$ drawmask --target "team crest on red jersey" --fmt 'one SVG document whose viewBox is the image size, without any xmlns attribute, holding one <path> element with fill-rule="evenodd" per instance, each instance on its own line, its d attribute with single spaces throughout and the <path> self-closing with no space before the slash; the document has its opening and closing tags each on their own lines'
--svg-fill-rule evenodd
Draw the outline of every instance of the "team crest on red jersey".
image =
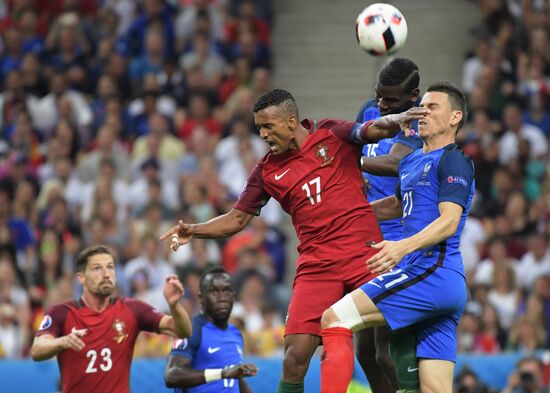
<svg viewBox="0 0 550 393">
<path fill-rule="evenodd" d="M 321 166 L 323 167 L 329 165 L 334 159 L 334 157 L 330 157 L 329 154 L 330 150 L 329 149 L 325 143 L 320 143 L 316 145 L 316 154 L 318 158 L 322 160 Z"/>
<path fill-rule="evenodd" d="M 113 329 L 114 329 L 116 333 L 115 337 L 113 337 L 113 340 L 117 342 L 119 344 L 123 342 L 128 336 L 126 332 L 126 327 L 125 323 L 121 320 L 120 319 L 116 319 L 113 323 Z"/>
</svg>

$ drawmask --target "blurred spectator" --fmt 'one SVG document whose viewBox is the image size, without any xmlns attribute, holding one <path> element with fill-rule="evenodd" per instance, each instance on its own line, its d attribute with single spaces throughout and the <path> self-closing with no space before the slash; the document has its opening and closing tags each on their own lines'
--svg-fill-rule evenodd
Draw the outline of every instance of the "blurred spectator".
<svg viewBox="0 0 550 393">
<path fill-rule="evenodd" d="M 212 48 L 208 33 L 201 32 L 197 32 L 193 39 L 193 45 L 191 50 L 185 53 L 180 57 L 179 62 L 180 66 L 185 70 L 198 65 L 201 69 L 202 73 L 207 80 L 211 88 L 214 89 L 220 84 L 223 70 L 226 64 L 225 59 Z"/>
<path fill-rule="evenodd" d="M 130 285 L 130 296 L 143 301 L 164 313 L 169 311 L 169 307 L 167 305 L 163 295 L 162 286 L 156 286 L 154 287 L 150 285 L 149 279 L 146 269 L 139 269 L 134 272 L 129 281 Z"/>
<path fill-rule="evenodd" d="M 269 26 L 266 20 L 262 19 L 258 14 L 256 7 L 256 2 L 252 0 L 244 0 L 239 2 L 239 7 L 237 16 L 226 23 L 225 26 L 227 41 L 231 43 L 237 40 L 239 25 L 243 23 L 247 24 L 258 33 L 258 38 L 264 45 L 268 46 L 270 43 L 270 35 Z"/>
<path fill-rule="evenodd" d="M 166 276 L 174 273 L 174 269 L 162 256 L 157 237 L 147 233 L 141 240 L 141 246 L 142 244 L 140 255 L 135 258 L 128 261 L 124 267 L 124 276 L 127 281 L 131 281 L 135 274 L 141 270 L 147 275 L 148 283 L 152 289 L 159 287 L 162 288 Z"/>
<path fill-rule="evenodd" d="M 29 348 L 30 340 L 30 332 L 29 332 L 31 316 L 29 297 L 25 290 L 17 283 L 16 278 L 15 269 L 11 261 L 3 257 L 0 261 L 0 314 L 1 329 L 8 335 L 0 334 L 0 344 L 3 348 L 7 356 L 17 358 L 23 355 L 23 351 Z"/>
<path fill-rule="evenodd" d="M 166 45 L 165 38 L 160 27 L 153 26 L 147 29 L 145 44 L 145 50 L 142 56 L 135 58 L 130 64 L 129 71 L 134 93 L 135 92 L 139 92 L 141 83 L 143 82 L 143 79 L 146 74 L 157 74 L 161 72 L 165 59 L 165 49 Z M 147 0 L 150 1 L 159 1 L 157 0 Z"/>
<path fill-rule="evenodd" d="M 153 157 L 159 159 L 161 166 L 166 165 L 171 167 L 175 167 L 176 163 L 186 151 L 185 145 L 170 133 L 168 120 L 162 115 L 154 112 L 148 119 L 149 134 L 140 137 L 135 141 L 132 154 L 133 166 L 134 170 L 140 167 L 144 160 Z"/>
<path fill-rule="evenodd" d="M 23 349 L 27 347 L 24 341 L 25 335 L 21 326 L 17 323 L 16 312 L 15 308 L 10 303 L 4 302 L 0 302 L 0 359 L 4 358 L 7 359 L 17 359 L 23 356 Z"/>
<path fill-rule="evenodd" d="M 477 284 L 481 283 L 484 284 L 493 284 L 493 279 L 494 269 L 498 266 L 516 266 L 518 262 L 507 256 L 506 243 L 504 237 L 495 236 L 487 241 L 488 258 L 484 259 L 477 267 L 474 277 L 474 282 Z"/>
<path fill-rule="evenodd" d="M 24 271 L 28 274 L 34 268 L 36 252 L 35 248 L 35 237 L 29 222 L 25 219 L 17 218 L 11 215 L 11 203 L 8 191 L 0 189 L 0 228 L 6 231 L 9 241 L 13 245 L 17 258 L 17 264 L 18 268 Z"/>
<path fill-rule="evenodd" d="M 520 297 L 520 293 L 516 286 L 516 276 L 513 265 L 498 265 L 494 267 L 492 278 L 492 288 L 489 292 L 488 297 L 489 302 L 495 307 L 498 314 L 500 323 L 505 329 L 509 329 L 512 325 L 517 310 Z"/>
<path fill-rule="evenodd" d="M 472 215 L 469 215 L 466 221 L 461 238 L 460 250 L 463 257 L 464 268 L 468 281 L 472 280 L 476 270 L 480 263 L 483 249 L 486 239 L 486 233 L 481 220 Z"/>
<path fill-rule="evenodd" d="M 223 28 L 223 18 L 221 13 L 214 4 L 210 4 L 210 1 L 206 0 L 193 0 L 191 4 L 184 6 L 176 19 L 175 24 L 176 33 L 178 41 L 178 47 L 180 50 L 184 48 L 186 44 L 191 41 L 197 30 L 199 17 L 206 17 L 209 21 L 209 25 L 210 29 L 209 34 L 212 39 L 221 41 L 225 40 Z"/>
<path fill-rule="evenodd" d="M 543 364 L 540 359 L 533 357 L 525 357 L 520 360 L 516 366 L 516 368 L 509 376 L 507 384 L 501 393 L 545 393 L 549 391 L 547 389 L 543 384 L 542 376 L 543 372 Z"/>
<path fill-rule="evenodd" d="M 521 317 L 515 321 L 511 328 L 508 343 L 508 349 L 527 353 L 531 353 L 536 350 L 545 348 L 546 340 L 546 333 L 539 321 L 533 320 L 527 317 Z"/>
<path fill-rule="evenodd" d="M 92 124 L 93 114 L 83 94 L 77 91 L 68 89 L 67 82 L 64 74 L 60 73 L 55 73 L 50 80 L 50 93 L 41 99 L 39 103 L 37 116 L 38 128 L 44 131 L 49 136 L 58 122 L 60 114 L 60 100 L 65 99 L 70 106 L 70 112 L 69 117 L 65 117 L 65 120 L 72 122 L 78 127 L 81 133 L 81 138 L 85 137 L 87 128 Z"/>
<path fill-rule="evenodd" d="M 546 238 L 543 234 L 536 233 L 529 236 L 528 247 L 528 252 L 522 257 L 517 266 L 517 271 L 521 272 L 518 276 L 519 285 L 526 289 L 532 288 L 537 278 L 543 275 L 550 274 L 550 252 Z"/>
<path fill-rule="evenodd" d="M 84 182 L 89 182 L 99 176 L 102 160 L 113 160 L 116 170 L 116 172 L 121 179 L 128 179 L 129 175 L 129 155 L 123 146 L 117 138 L 115 130 L 107 125 L 103 125 L 98 131 L 95 146 L 92 150 L 82 155 L 79 161 L 78 171 L 80 180 Z"/>
<path fill-rule="evenodd" d="M 24 89 L 27 93 L 39 98 L 41 98 L 48 94 L 48 83 L 41 68 L 40 58 L 34 53 L 28 53 L 23 56 L 21 67 L 21 75 L 23 82 L 22 82 Z"/>
<path fill-rule="evenodd" d="M 261 309 L 262 304 L 268 297 L 265 279 L 259 274 L 250 270 L 246 275 L 238 292 L 238 300 L 234 305 L 232 312 L 232 317 L 237 317 L 243 319 L 246 331 L 252 334 L 259 332 L 264 327 L 264 322 L 262 318 Z M 237 276 L 234 280 L 237 281 Z"/>
<path fill-rule="evenodd" d="M 483 309 L 481 317 L 481 331 L 479 337 L 478 345 L 477 349 L 483 353 L 498 353 L 506 347 L 508 338 L 507 331 L 502 328 L 496 308 L 490 303 L 485 303 Z"/>
<path fill-rule="evenodd" d="M 477 313 L 467 307 L 459 322 L 457 330 L 457 348 L 458 352 L 466 353 L 471 352 L 477 352 L 480 339 L 480 329 L 481 321 Z"/>
<path fill-rule="evenodd" d="M 466 367 L 463 367 L 455 378 L 453 390 L 454 393 L 493 393 L 494 391 L 481 382 L 475 372 Z"/>
<path fill-rule="evenodd" d="M 502 137 L 500 141 L 500 152 L 499 159 L 501 164 L 505 164 L 518 156 L 518 152 L 519 142 L 522 137 L 530 143 L 530 157 L 537 158 L 545 155 L 548 151 L 548 143 L 544 134 L 538 127 L 524 122 L 521 108 L 516 103 L 509 103 L 504 109 L 504 122 L 507 129 Z"/>
<path fill-rule="evenodd" d="M 156 158 L 152 157 L 143 162 L 141 166 L 142 175 L 134 180 L 130 185 L 128 191 L 128 200 L 135 212 L 143 209 L 147 203 L 155 202 L 149 199 L 150 195 L 148 191 L 151 187 L 155 187 L 156 182 L 160 183 L 160 198 L 159 202 L 163 203 L 168 209 L 174 210 L 178 204 L 177 195 L 177 185 L 172 179 L 160 176 L 160 164 Z"/>
<path fill-rule="evenodd" d="M 218 120 L 213 117 L 212 112 L 211 104 L 206 94 L 196 93 L 191 95 L 189 102 L 189 110 L 179 128 L 178 133 L 179 137 L 186 143 L 188 144 L 194 129 L 200 126 L 206 130 L 210 137 L 210 143 L 215 144 L 221 137 L 222 131 L 222 127 Z"/>
<path fill-rule="evenodd" d="M 148 29 L 153 26 L 161 32 L 163 44 L 163 57 L 168 58 L 172 57 L 174 48 L 175 38 L 172 10 L 170 6 L 162 0 L 143 0 L 141 12 L 133 21 L 127 31 L 125 39 L 126 42 L 124 52 L 134 57 L 142 56 L 146 50 Z M 127 9 L 134 7 L 128 6 L 123 6 Z"/>
<path fill-rule="evenodd" d="M 21 111 L 27 111 L 33 120 L 33 125 L 40 129 L 39 116 L 39 100 L 34 96 L 25 92 L 23 82 L 22 72 L 18 70 L 12 70 L 8 72 L 4 82 L 4 89 L 0 94 L 0 125 L 1 135 L 4 136 L 6 128 L 12 126 L 15 120 L 17 114 Z"/>
</svg>

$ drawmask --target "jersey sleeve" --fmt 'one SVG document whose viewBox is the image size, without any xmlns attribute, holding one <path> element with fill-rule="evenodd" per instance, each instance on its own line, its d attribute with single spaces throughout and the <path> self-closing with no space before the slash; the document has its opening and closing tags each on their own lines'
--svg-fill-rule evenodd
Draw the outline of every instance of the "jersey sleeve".
<svg viewBox="0 0 550 393">
<path fill-rule="evenodd" d="M 377 107 L 376 100 L 372 99 L 363 104 L 358 113 L 356 119 L 356 123 L 362 123 L 366 121 L 373 120 L 381 116 Z"/>
<path fill-rule="evenodd" d="M 409 137 L 405 136 L 404 132 L 400 131 L 395 140 L 395 143 L 399 143 L 404 145 L 414 150 L 421 148 L 423 143 L 419 136 L 416 134 L 412 136 Z"/>
<path fill-rule="evenodd" d="M 192 322 L 192 333 L 191 337 L 182 339 L 174 339 L 170 355 L 184 356 L 190 358 L 192 361 L 195 357 L 195 355 L 200 346 L 202 337 L 202 324 L 198 322 L 198 318 L 194 318 Z"/>
<path fill-rule="evenodd" d="M 143 330 L 145 331 L 158 333 L 160 321 L 164 315 L 163 313 L 144 302 L 136 299 L 124 299 L 125 303 L 131 310 L 134 314 L 138 322 L 139 331 Z"/>
<path fill-rule="evenodd" d="M 51 335 L 56 338 L 64 335 L 63 329 L 68 309 L 65 305 L 57 305 L 50 307 L 46 312 L 38 329 L 34 335 L 39 336 L 46 334 Z"/>
<path fill-rule="evenodd" d="M 438 166 L 439 190 L 438 202 L 453 202 L 462 206 L 465 210 L 470 196 L 471 188 L 474 181 L 474 169 L 472 161 L 468 158 L 459 150 L 451 150 L 443 153 Z"/>
<path fill-rule="evenodd" d="M 262 172 L 263 165 L 260 162 L 254 167 L 249 176 L 245 187 L 234 206 L 234 208 L 247 213 L 258 216 L 262 208 L 270 200 L 270 195 L 265 190 L 263 185 Z"/>
<path fill-rule="evenodd" d="M 363 123 L 358 123 L 351 121 L 328 118 L 327 119 L 323 119 L 317 122 L 317 128 L 330 129 L 334 134 L 334 135 L 344 142 L 362 147 L 368 140 L 367 132 L 368 126 L 372 121 L 370 121 Z"/>
</svg>

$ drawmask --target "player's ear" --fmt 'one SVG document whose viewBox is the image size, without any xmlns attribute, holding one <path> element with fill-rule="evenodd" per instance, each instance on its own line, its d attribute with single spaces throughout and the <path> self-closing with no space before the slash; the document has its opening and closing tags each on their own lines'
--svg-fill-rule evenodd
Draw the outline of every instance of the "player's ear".
<svg viewBox="0 0 550 393">
<path fill-rule="evenodd" d="M 463 112 L 461 111 L 455 110 L 451 112 L 451 114 L 450 125 L 453 126 L 453 127 L 458 125 L 462 119 L 463 117 Z"/>
<path fill-rule="evenodd" d="M 77 271 L 76 276 L 82 286 L 84 283 L 84 276 L 83 272 L 78 272 Z"/>
<path fill-rule="evenodd" d="M 294 130 L 295 130 L 298 124 L 298 120 L 296 116 L 295 115 L 291 115 L 288 119 L 287 122 L 288 128 L 293 131 Z"/>
<path fill-rule="evenodd" d="M 414 88 L 410 93 L 410 99 L 414 104 L 417 101 L 420 95 L 420 91 L 419 88 Z"/>
</svg>

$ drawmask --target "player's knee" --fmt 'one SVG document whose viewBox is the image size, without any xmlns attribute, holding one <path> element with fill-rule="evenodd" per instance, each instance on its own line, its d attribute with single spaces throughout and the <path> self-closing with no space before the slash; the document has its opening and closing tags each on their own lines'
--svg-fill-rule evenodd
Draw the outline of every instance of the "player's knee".
<svg viewBox="0 0 550 393">
<path fill-rule="evenodd" d="M 284 380 L 287 382 L 299 382 L 303 381 L 309 365 L 310 357 L 308 354 L 295 350 L 291 348 L 287 348 L 283 361 L 283 368 Z"/>
<path fill-rule="evenodd" d="M 340 322 L 340 320 L 332 308 L 327 308 L 323 313 L 321 319 L 321 328 L 324 329 L 332 326 Z"/>
<path fill-rule="evenodd" d="M 360 330 L 364 327 L 361 316 L 350 294 L 347 294 L 341 299 L 324 312 L 321 318 L 321 328 L 341 327 L 356 331 Z"/>
</svg>

